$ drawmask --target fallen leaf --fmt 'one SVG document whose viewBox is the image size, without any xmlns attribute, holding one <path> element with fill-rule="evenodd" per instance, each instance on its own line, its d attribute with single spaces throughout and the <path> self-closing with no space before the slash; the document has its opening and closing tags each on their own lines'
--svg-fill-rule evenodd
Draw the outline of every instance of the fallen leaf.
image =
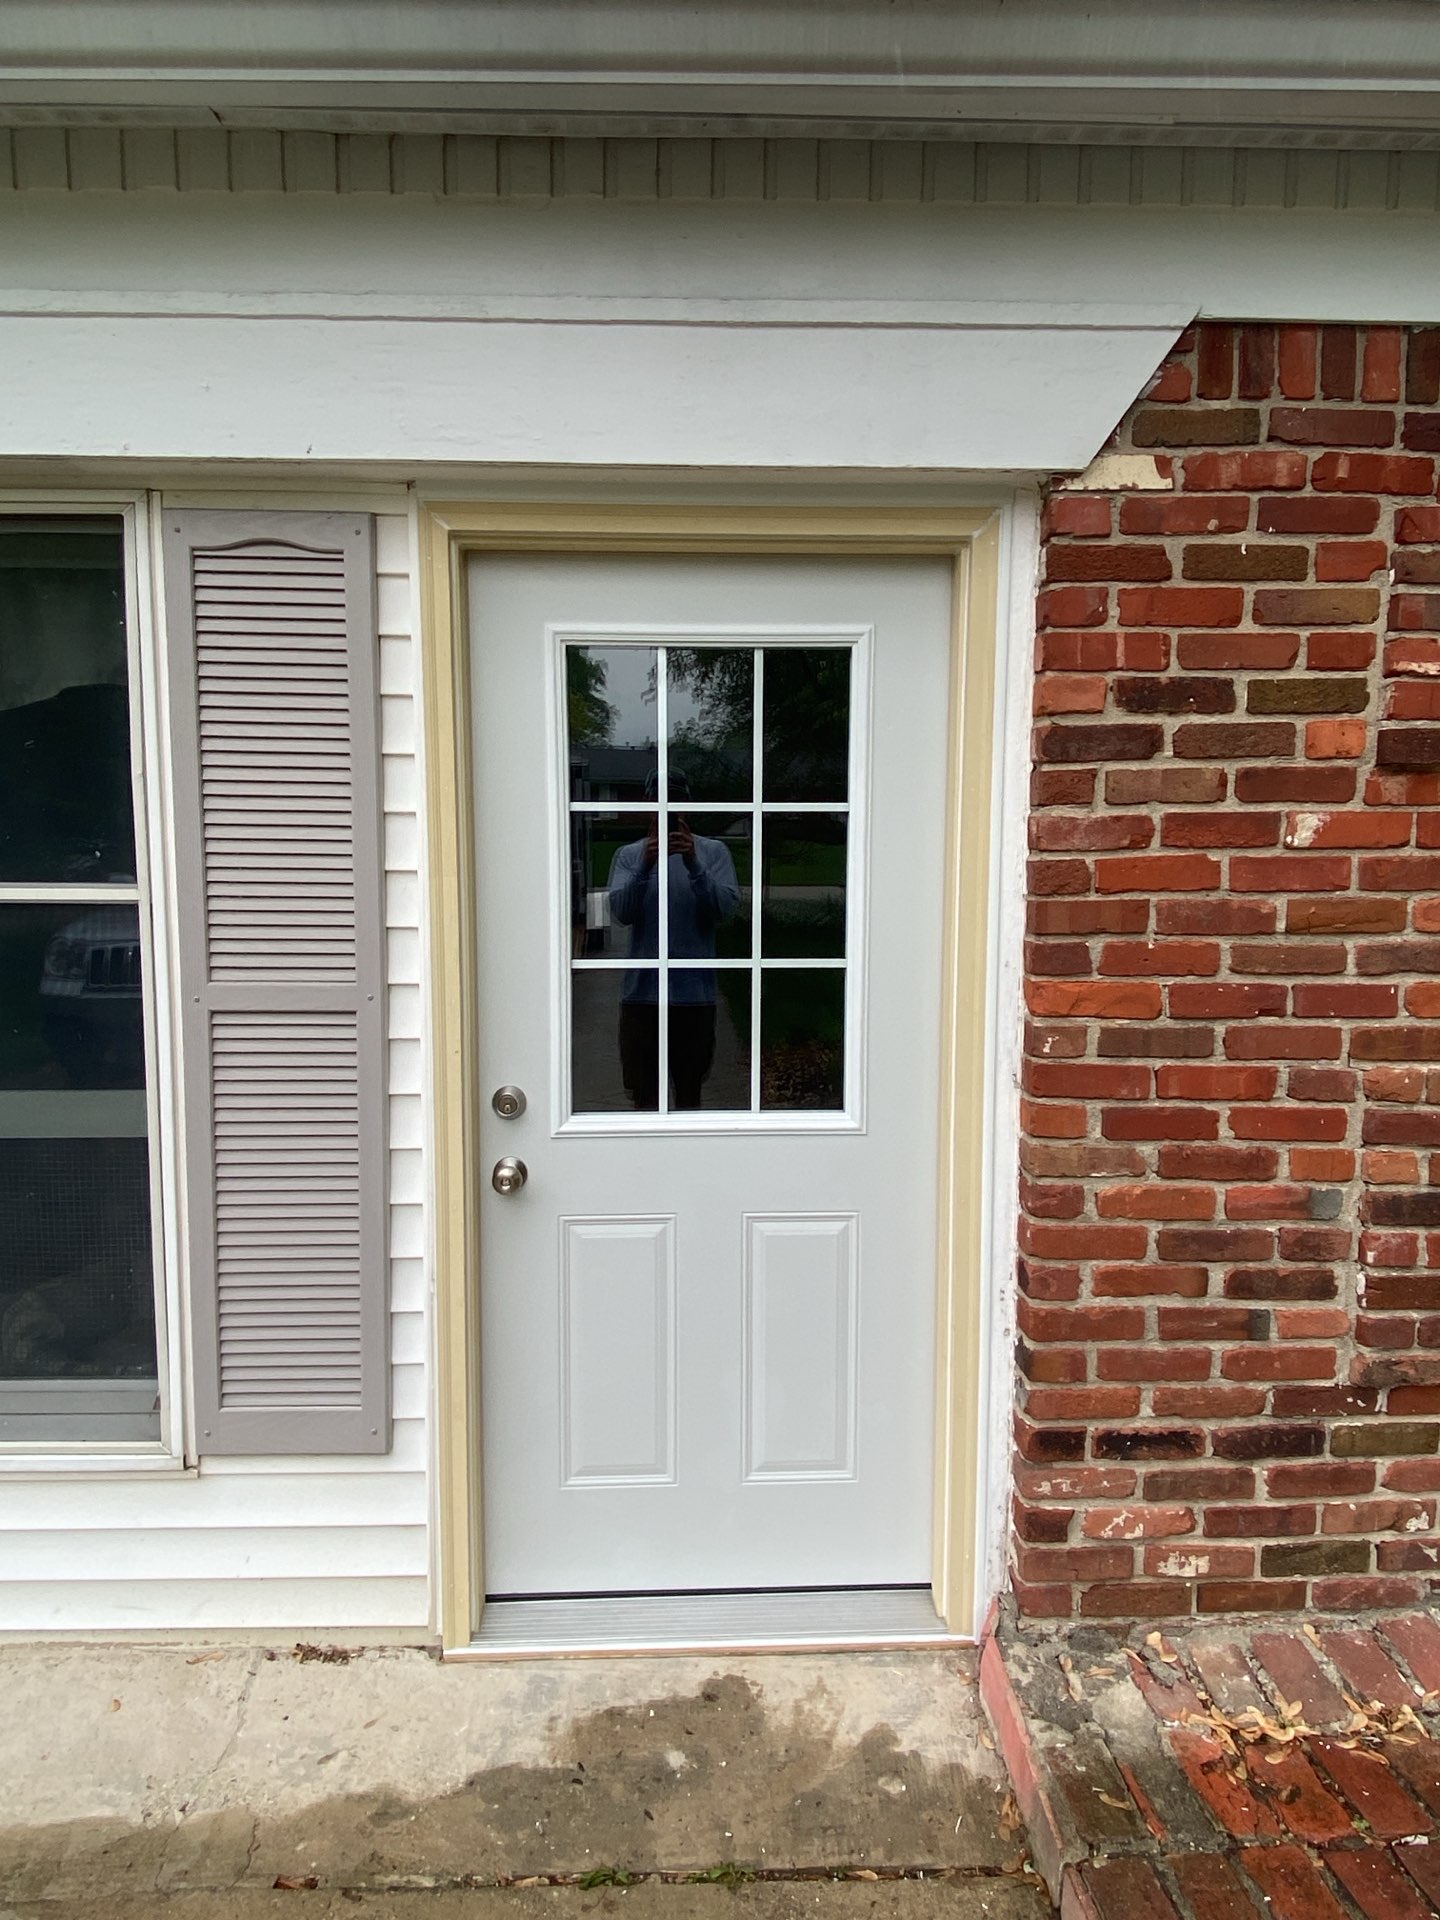
<svg viewBox="0 0 1440 1920">
<path fill-rule="evenodd" d="M 980 1745 L 990 1751 L 995 1751 L 995 1744 L 987 1729 L 981 1727 L 978 1734 Z"/>
<path fill-rule="evenodd" d="M 847 1873 L 846 1877 L 850 1880 L 875 1882 L 879 1880 L 879 1874 L 874 1870 L 863 1868 L 852 1868 Z"/>
<path fill-rule="evenodd" d="M 1103 1790 L 1094 1789 L 1103 1804 L 1117 1810 L 1128 1811 L 1128 1805 L 1126 1801 L 1114 1796 Z"/>
<path fill-rule="evenodd" d="M 108 1710 L 113 1713 L 121 1710 L 122 1706 L 122 1701 L 118 1698 L 112 1698 L 109 1709 Z"/>
<path fill-rule="evenodd" d="M 318 1876 L 280 1875 L 272 1882 L 275 1890 L 315 1890 L 319 1886 Z"/>
<path fill-rule="evenodd" d="M 225 1649 L 213 1649 L 188 1658 L 186 1664 L 191 1665 L 213 1662 L 223 1659 L 225 1655 Z"/>
</svg>

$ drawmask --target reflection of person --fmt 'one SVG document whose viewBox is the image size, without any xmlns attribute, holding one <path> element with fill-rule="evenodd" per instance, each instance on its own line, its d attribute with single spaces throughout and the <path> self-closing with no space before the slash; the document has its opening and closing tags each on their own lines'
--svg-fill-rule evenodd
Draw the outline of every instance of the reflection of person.
<svg viewBox="0 0 1440 1920">
<path fill-rule="evenodd" d="M 716 956 L 716 929 L 735 913 L 741 894 L 731 853 L 719 839 L 694 834 L 685 818 L 673 811 L 668 814 L 668 953 L 673 966 L 668 976 L 669 1073 L 675 1110 L 696 1110 L 715 1055 L 716 979 L 714 970 L 689 964 Z M 658 968 L 639 968 L 625 973 L 619 1019 L 619 1047 L 624 1085 L 636 1110 L 655 1111 L 659 1105 Z M 608 882 L 611 917 L 631 929 L 630 952 L 633 958 L 657 959 L 659 918 L 659 817 L 645 837 L 620 848 L 614 856 Z M 669 799 L 689 799 L 689 785 L 683 773 L 670 774 Z M 647 796 L 653 797 L 657 784 L 653 776 L 647 782 Z"/>
</svg>

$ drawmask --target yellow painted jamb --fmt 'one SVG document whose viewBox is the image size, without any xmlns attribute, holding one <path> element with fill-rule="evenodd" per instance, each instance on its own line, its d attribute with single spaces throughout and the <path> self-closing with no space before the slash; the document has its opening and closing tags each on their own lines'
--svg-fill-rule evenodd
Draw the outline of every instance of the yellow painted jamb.
<svg viewBox="0 0 1440 1920">
<path fill-rule="evenodd" d="M 433 1045 L 438 1423 L 438 1623 L 444 1648 L 469 1645 L 478 1616 L 482 1530 L 474 1450 L 478 1427 L 478 1198 L 475 1187 L 474 984 L 475 976 L 467 653 L 461 632 L 452 540 L 444 525 L 422 515 L 421 618 L 426 743 Z"/>
<path fill-rule="evenodd" d="M 956 559 L 945 895 L 947 904 L 943 962 L 938 1211 L 937 1365 L 933 1588 L 937 1610 L 953 1632 L 975 1632 L 976 1551 L 980 1492 L 977 1482 L 981 1363 L 980 1342 L 985 1155 L 985 1080 L 994 692 L 999 587 L 999 518 L 995 515 Z"/>
<path fill-rule="evenodd" d="M 475 923 L 468 664 L 460 567 L 467 550 L 950 555 L 956 566 L 946 877 L 947 910 L 942 1010 L 934 1590 L 937 1609 L 955 1633 L 974 1631 L 977 1436 L 986 987 L 994 650 L 999 588 L 999 524 L 993 508 L 735 507 L 436 501 L 422 507 L 423 607 L 433 960 L 439 1399 L 440 1626 L 446 1649 L 470 1645 L 483 1595 L 481 1485 L 475 1454 L 480 1432 L 478 1241 Z"/>
</svg>

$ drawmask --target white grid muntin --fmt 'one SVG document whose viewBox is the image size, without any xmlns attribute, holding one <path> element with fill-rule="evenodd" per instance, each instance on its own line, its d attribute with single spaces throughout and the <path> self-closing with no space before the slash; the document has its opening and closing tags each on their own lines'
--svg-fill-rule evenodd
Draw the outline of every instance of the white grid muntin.
<svg viewBox="0 0 1440 1920">
<path fill-rule="evenodd" d="M 819 1133 L 864 1131 L 866 967 L 872 624 L 788 623 L 783 625 L 713 624 L 546 623 L 548 746 L 551 763 L 547 810 L 550 853 L 551 927 L 551 1134 Z M 657 1015 L 659 1111 L 579 1113 L 573 1112 L 572 971 L 654 971 L 660 978 L 668 967 L 668 861 L 658 862 L 657 957 L 635 960 L 621 955 L 576 959 L 569 953 L 569 820 L 577 813 L 669 817 L 668 684 L 666 650 L 670 646 L 744 649 L 756 654 L 752 787 L 750 802 L 693 802 L 690 811 L 749 812 L 752 816 L 752 954 L 747 958 L 696 960 L 697 970 L 752 970 L 750 1054 L 751 1110 L 668 1111 L 668 1022 Z M 656 802 L 571 802 L 565 653 L 572 646 L 625 646 L 656 652 Z M 767 648 L 841 646 L 851 650 L 848 798 L 843 802 L 765 802 L 763 795 L 763 652 Z M 770 814 L 843 814 L 848 819 L 845 956 L 811 960 L 757 954 L 764 819 Z M 771 970 L 847 970 L 843 1045 L 844 1107 L 831 1110 L 759 1110 L 761 1052 L 760 995 L 763 972 Z"/>
</svg>

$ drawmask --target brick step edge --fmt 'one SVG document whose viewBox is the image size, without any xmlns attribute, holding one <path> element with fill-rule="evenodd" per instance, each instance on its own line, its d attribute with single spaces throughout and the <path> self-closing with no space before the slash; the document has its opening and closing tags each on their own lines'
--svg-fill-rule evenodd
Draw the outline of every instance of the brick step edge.
<svg viewBox="0 0 1440 1920">
<path fill-rule="evenodd" d="M 1075 1824 L 1061 1815 L 1044 1754 L 1032 1737 L 1030 1725 L 1006 1667 L 998 1638 L 999 1602 L 994 1603 L 982 1633 L 978 1673 L 980 1698 L 1028 1834 L 1032 1864 L 1045 1884 L 1053 1905 L 1060 1906 L 1072 1868 L 1090 1857 L 1090 1844 Z"/>
</svg>

